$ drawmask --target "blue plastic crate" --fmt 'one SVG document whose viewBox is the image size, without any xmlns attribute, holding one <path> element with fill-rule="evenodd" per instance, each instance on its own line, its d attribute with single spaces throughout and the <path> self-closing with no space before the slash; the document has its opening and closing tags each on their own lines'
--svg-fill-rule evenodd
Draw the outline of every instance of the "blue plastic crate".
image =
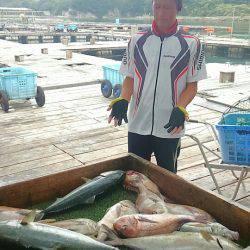
<svg viewBox="0 0 250 250">
<path fill-rule="evenodd" d="M 60 24 L 56 24 L 54 28 L 56 32 L 57 31 L 64 31 L 65 25 L 63 24 L 58 23 Z"/>
<path fill-rule="evenodd" d="M 116 84 L 122 84 L 124 79 L 124 76 L 119 73 L 120 68 L 121 64 L 122 63 L 116 63 L 118 64 L 108 65 L 103 66 L 103 76 L 105 80 L 109 80 L 111 83 L 114 88 L 115 83 Z"/>
<path fill-rule="evenodd" d="M 229 114 L 224 116 L 224 117 L 216 127 L 218 131 L 222 157 L 223 162 L 225 163 L 243 165 L 250 165 L 250 113 L 248 114 Z"/>
<path fill-rule="evenodd" d="M 7 95 L 9 99 L 9 100 L 20 99 L 33 98 L 36 96 L 37 90 L 37 74 L 33 72 L 23 68 L 19 67 L 11 67 L 9 68 L 0 68 L 0 90 L 4 91 Z"/>
<path fill-rule="evenodd" d="M 70 31 L 77 31 L 78 30 L 78 26 L 75 24 L 70 24 L 67 26 L 67 30 Z"/>
</svg>

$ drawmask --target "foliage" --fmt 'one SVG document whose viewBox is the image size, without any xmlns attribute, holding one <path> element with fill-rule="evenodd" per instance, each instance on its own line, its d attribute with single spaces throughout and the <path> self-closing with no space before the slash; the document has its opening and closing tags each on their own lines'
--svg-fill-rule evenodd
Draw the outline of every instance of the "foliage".
<svg viewBox="0 0 250 250">
<path fill-rule="evenodd" d="M 5 7 L 21 7 L 32 8 L 38 10 L 50 10 L 52 14 L 61 14 L 65 11 L 76 11 L 84 13 L 91 13 L 97 17 L 101 17 L 114 14 L 114 13 L 118 14 L 123 17 L 128 17 L 139 16 L 151 13 L 151 0 L 81 0 L 7 0 L 0 0 L 0 6 Z M 250 10 L 250 5 L 246 3 L 247 4 L 234 4 L 235 1 L 215 0 L 183 0 L 183 4 L 184 6 L 182 11 L 180 14 L 184 16 L 231 16 L 235 8 L 235 15 L 243 17 L 244 16 L 249 16 Z"/>
</svg>

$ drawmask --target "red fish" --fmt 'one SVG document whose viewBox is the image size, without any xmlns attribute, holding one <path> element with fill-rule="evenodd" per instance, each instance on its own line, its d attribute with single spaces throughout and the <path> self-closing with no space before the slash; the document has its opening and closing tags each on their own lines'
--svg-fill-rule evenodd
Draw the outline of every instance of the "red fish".
<svg viewBox="0 0 250 250">
<path fill-rule="evenodd" d="M 121 236 L 129 238 L 133 238 L 145 236 L 163 234 L 167 234 L 179 230 L 182 225 L 188 222 L 204 222 L 204 218 L 201 216 L 177 215 L 172 215 L 166 213 L 162 214 L 146 215 L 141 214 L 129 215 L 123 216 L 117 219 L 114 224 L 114 228 Z"/>
<path fill-rule="evenodd" d="M 107 238 L 107 233 L 105 227 L 102 226 L 104 225 L 112 230 L 113 230 L 113 224 L 116 220 L 118 218 L 125 215 L 137 214 L 138 212 L 135 206 L 131 201 L 127 200 L 124 200 L 114 205 L 109 209 L 105 215 L 98 223 L 98 234 L 97 239 L 103 241 Z"/>
<path fill-rule="evenodd" d="M 142 185 L 146 188 L 152 192 L 156 194 L 160 197 L 163 197 L 160 192 L 159 189 L 155 183 L 153 182 L 147 177 L 141 173 L 131 170 L 130 170 L 126 172 L 126 176 L 124 182 L 124 184 L 125 188 L 138 192 L 139 192 L 139 186 Z"/>
</svg>

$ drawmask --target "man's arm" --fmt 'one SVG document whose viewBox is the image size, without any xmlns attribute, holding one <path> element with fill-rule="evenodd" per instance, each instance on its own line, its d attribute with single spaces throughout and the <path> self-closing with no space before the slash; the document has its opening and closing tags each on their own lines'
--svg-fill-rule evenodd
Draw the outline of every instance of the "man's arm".
<svg viewBox="0 0 250 250">
<path fill-rule="evenodd" d="M 125 77 L 122 87 L 121 98 L 123 98 L 127 100 L 129 103 L 131 98 L 131 97 L 133 93 L 134 82 L 133 78 L 129 77 Z"/>
<path fill-rule="evenodd" d="M 188 65 L 187 80 L 187 84 L 185 89 L 180 95 L 176 104 L 179 107 L 174 107 L 171 114 L 168 124 L 163 127 L 166 128 L 168 132 L 172 134 L 176 134 L 180 132 L 184 127 L 184 123 L 188 114 L 185 110 L 187 106 L 194 98 L 197 93 L 197 82 L 206 78 L 207 77 L 205 61 L 204 51 L 198 38 L 192 41 L 195 42 L 196 46 L 191 46 L 192 49 L 193 47 L 192 56 L 189 61 Z"/>
<path fill-rule="evenodd" d="M 177 106 L 181 106 L 185 108 L 186 108 L 189 103 L 193 100 L 197 93 L 197 82 L 193 82 L 191 83 L 187 83 L 187 87 L 186 88 L 181 94 L 177 103 Z"/>
<path fill-rule="evenodd" d="M 176 105 L 179 106 L 180 106 L 186 109 L 187 105 L 193 100 L 197 93 L 197 82 L 190 82 L 192 83 L 187 83 L 187 87 L 183 91 L 180 96 Z M 181 132 L 183 128 L 181 127 L 175 127 L 171 132 L 171 134 L 177 134 Z"/>
<path fill-rule="evenodd" d="M 133 93 L 133 88 L 134 82 L 133 78 L 126 76 L 123 82 L 121 96 L 112 101 L 107 110 L 112 110 L 110 115 L 108 119 L 108 123 L 110 123 L 113 119 L 114 121 L 114 126 L 121 125 L 123 118 L 126 123 L 127 123 L 127 112 L 128 104 L 130 101 L 131 97 Z"/>
</svg>

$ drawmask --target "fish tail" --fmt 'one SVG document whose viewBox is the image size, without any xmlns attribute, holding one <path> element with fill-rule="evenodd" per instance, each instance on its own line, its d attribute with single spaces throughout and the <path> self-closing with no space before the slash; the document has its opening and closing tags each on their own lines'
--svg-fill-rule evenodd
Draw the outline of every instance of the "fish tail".
<svg viewBox="0 0 250 250">
<path fill-rule="evenodd" d="M 98 233 L 97 238 L 97 239 L 101 241 L 105 241 L 107 237 L 108 236 L 106 232 L 105 232 L 102 231 Z"/>
<path fill-rule="evenodd" d="M 237 232 L 232 231 L 232 240 L 238 241 L 239 239 L 239 233 Z"/>
<path fill-rule="evenodd" d="M 25 216 L 21 221 L 21 223 L 20 221 L 21 225 L 26 225 L 30 223 L 30 222 L 34 222 L 36 217 L 36 210 L 33 210 Z"/>
<path fill-rule="evenodd" d="M 115 246 L 119 246 L 123 245 L 123 243 L 122 239 L 121 239 L 117 236 L 115 232 L 105 225 L 103 224 L 102 226 L 103 228 L 106 232 L 107 237 L 112 240 L 108 241 L 105 241 L 105 244 Z"/>
<path fill-rule="evenodd" d="M 36 215 L 35 220 L 35 221 L 39 221 L 43 219 L 42 218 L 45 216 L 45 212 L 41 211 L 43 212 L 40 212 L 40 213 Z"/>
</svg>

